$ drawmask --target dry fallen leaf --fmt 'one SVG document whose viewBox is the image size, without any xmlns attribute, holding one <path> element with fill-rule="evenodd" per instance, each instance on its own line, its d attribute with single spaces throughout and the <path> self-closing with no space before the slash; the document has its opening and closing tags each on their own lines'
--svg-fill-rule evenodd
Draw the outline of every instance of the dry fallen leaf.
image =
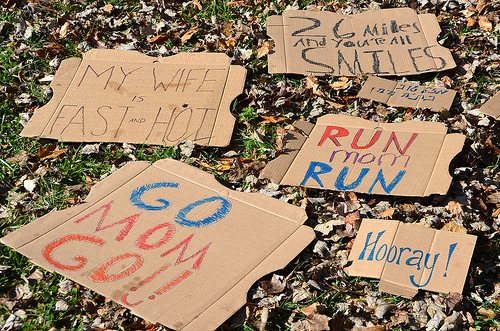
<svg viewBox="0 0 500 331">
<path fill-rule="evenodd" d="M 461 204 L 455 201 L 449 201 L 446 208 L 449 211 L 455 216 L 459 218 L 461 218 L 464 214 L 462 209 Z"/>
<path fill-rule="evenodd" d="M 59 34 L 60 38 L 64 38 L 71 30 L 71 27 L 68 21 L 66 21 L 61 27 L 59 31 Z"/>
<path fill-rule="evenodd" d="M 476 19 L 472 17 L 468 17 L 470 18 L 467 18 L 467 27 L 474 27 L 477 23 Z"/>
<path fill-rule="evenodd" d="M 312 89 L 313 94 L 320 96 L 323 96 L 323 91 L 322 93 L 319 89 L 318 79 L 313 75 L 308 75 L 305 82 L 305 88 L 308 89 Z"/>
<path fill-rule="evenodd" d="M 480 28 L 486 31 L 492 31 L 492 24 L 486 16 L 479 16 L 479 21 L 478 21 Z"/>
<path fill-rule="evenodd" d="M 349 79 L 346 77 L 339 77 L 337 81 L 330 84 L 328 85 L 333 89 L 340 89 L 347 85 L 349 83 Z"/>
<path fill-rule="evenodd" d="M 496 154 L 500 154 L 500 148 L 498 147 L 492 142 L 491 137 L 488 137 L 485 142 L 485 145 L 490 148 L 494 150 Z"/>
<path fill-rule="evenodd" d="M 357 220 L 360 220 L 360 215 L 359 211 L 355 211 L 355 212 L 350 213 L 346 215 L 345 219 L 345 223 L 347 224 L 354 225 Z"/>
<path fill-rule="evenodd" d="M 262 124 L 266 124 L 270 123 L 275 124 L 273 123 L 278 123 L 282 122 L 288 118 L 284 117 L 274 116 L 269 116 L 261 115 L 260 118 L 261 116 L 264 120 L 259 123 Z"/>
<path fill-rule="evenodd" d="M 258 48 L 257 53 L 257 58 L 260 58 L 268 54 L 270 50 L 270 45 L 267 41 L 263 43 L 261 47 Z"/>
<path fill-rule="evenodd" d="M 165 41 L 169 38 L 168 35 L 166 35 L 160 34 L 162 35 L 157 35 L 147 39 L 148 42 L 151 43 L 163 43 Z"/>
<path fill-rule="evenodd" d="M 212 165 L 208 163 L 201 161 L 197 161 L 198 164 L 203 167 L 220 172 L 228 171 L 232 168 L 231 167 L 230 165 L 222 164 L 216 165 Z"/>
<path fill-rule="evenodd" d="M 53 159 L 63 154 L 68 150 L 66 149 L 55 149 L 57 148 L 56 144 L 51 144 L 45 149 L 44 147 L 40 146 L 38 152 L 38 158 L 39 156 L 40 160 Z"/>
<path fill-rule="evenodd" d="M 198 30 L 196 27 L 192 27 L 179 39 L 181 39 L 181 43 L 183 44 L 189 40 Z"/>
<path fill-rule="evenodd" d="M 397 208 L 389 208 L 379 213 L 379 217 L 384 218 L 392 218 L 394 213 L 396 209 Z"/>
<path fill-rule="evenodd" d="M 199 0 L 193 0 L 193 2 L 200 11 L 203 9 L 203 8 Z"/>
<path fill-rule="evenodd" d="M 268 294 L 277 294 L 283 292 L 286 286 L 286 281 L 284 277 L 280 275 L 273 274 L 272 278 L 268 281 L 266 280 L 259 282 L 259 286 Z"/>
<path fill-rule="evenodd" d="M 494 310 L 483 308 L 485 307 L 481 307 L 480 309 L 479 307 L 478 313 L 484 316 L 486 316 L 492 318 L 496 318 L 498 314 L 493 311 Z"/>
<path fill-rule="evenodd" d="M 320 314 L 312 314 L 307 316 L 306 320 L 301 320 L 292 324 L 291 327 L 291 331 L 321 331 L 330 330 L 329 323 L 331 319 L 330 317 Z"/>
<path fill-rule="evenodd" d="M 447 223 L 443 226 L 442 230 L 460 233 L 466 234 L 467 233 L 467 229 L 461 225 L 460 225 L 454 221 L 450 221 L 452 222 Z"/>
<path fill-rule="evenodd" d="M 286 137 L 287 133 L 286 129 L 282 127 L 278 127 L 276 130 L 276 150 L 278 151 L 282 151 L 284 148 L 286 141 Z"/>
<path fill-rule="evenodd" d="M 106 3 L 103 7 L 103 11 L 108 12 L 106 13 L 111 13 L 111 12 L 113 9 L 114 8 L 112 4 L 108 3 L 107 5 Z"/>
</svg>

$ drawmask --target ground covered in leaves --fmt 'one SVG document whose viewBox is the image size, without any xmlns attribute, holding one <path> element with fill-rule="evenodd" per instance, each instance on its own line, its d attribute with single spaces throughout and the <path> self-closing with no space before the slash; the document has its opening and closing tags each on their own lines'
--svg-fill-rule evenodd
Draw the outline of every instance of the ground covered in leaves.
<svg viewBox="0 0 500 331">
<path fill-rule="evenodd" d="M 478 108 L 499 89 L 500 58 L 498 50 L 500 2 L 479 0 L 340 1 L 200 0 L 181 2 L 170 1 L 4 0 L 0 5 L 0 230 L 3 235 L 51 211 L 80 203 L 95 183 L 132 160 L 179 159 L 214 174 L 219 181 L 233 189 L 263 193 L 305 208 L 309 216 L 307 224 L 316 229 L 316 240 L 284 269 L 264 278 L 250 288 L 247 304 L 224 324 L 223 329 L 290 330 L 360 329 L 493 330 L 499 328 L 498 231 L 500 223 L 500 122 L 479 113 Z M 152 56 L 167 56 L 181 52 L 222 51 L 232 58 L 232 63 L 246 66 L 248 74 L 243 94 L 234 101 L 231 109 L 238 122 L 228 148 L 204 148 L 187 143 L 174 147 L 102 143 L 96 144 L 58 143 L 21 138 L 19 133 L 33 112 L 51 98 L 50 82 L 62 59 L 80 55 L 91 48 L 114 48 L 139 51 Z M 290 75 L 268 75 L 267 55 L 274 45 L 265 30 L 266 17 L 289 8 L 339 11 L 347 15 L 371 9 L 405 6 L 436 15 L 443 31 L 438 42 L 452 50 L 458 68 L 446 72 L 409 77 L 422 83 L 432 82 L 459 91 L 452 108 L 445 113 L 389 107 L 355 98 L 364 78 L 326 77 L 306 77 Z M 445 123 L 449 131 L 467 135 L 464 151 L 451 163 L 453 181 L 447 197 L 407 198 L 333 192 L 278 186 L 257 178 L 262 167 L 282 151 L 286 132 L 294 121 L 301 118 L 314 122 L 318 116 L 329 113 L 348 114 L 380 122 L 396 122 L 415 119 Z M 419 223 L 437 229 L 448 227 L 463 229 L 479 237 L 463 293 L 438 294 L 422 291 L 412 300 L 378 292 L 378 281 L 347 276 L 343 271 L 360 219 L 365 217 L 397 219 L 409 223 Z M 75 330 L 158 330 L 166 328 L 139 319 L 120 306 L 75 283 L 30 264 L 26 258 L 2 245 L 0 260 L 0 325 L 1 329 L 48 330 L 62 329 Z"/>
</svg>

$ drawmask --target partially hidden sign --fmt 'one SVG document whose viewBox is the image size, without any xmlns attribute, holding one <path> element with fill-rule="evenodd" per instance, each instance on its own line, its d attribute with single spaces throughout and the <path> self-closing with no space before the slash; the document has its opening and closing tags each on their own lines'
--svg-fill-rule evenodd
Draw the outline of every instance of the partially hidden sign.
<svg viewBox="0 0 500 331">
<path fill-rule="evenodd" d="M 215 329 L 245 303 L 248 288 L 262 276 L 285 265 L 307 246 L 314 237 L 314 231 L 303 224 L 307 217 L 303 209 L 257 193 L 241 193 L 223 187 L 209 174 L 175 160 L 161 160 L 152 165 L 146 162 L 131 162 L 95 186 L 84 203 L 66 210 L 53 212 L 0 239 L 3 243 L 10 246 L 47 270 L 55 271 L 129 308 L 134 313 L 151 322 L 158 322 L 176 330 L 206 330 Z"/>
<path fill-rule="evenodd" d="M 373 76 L 370 76 L 364 84 L 358 94 L 357 97 L 373 100 L 384 103 L 391 106 L 401 107 L 422 108 L 427 108 L 439 112 L 445 110 L 449 110 L 457 91 L 444 88 L 422 86 L 417 83 L 398 81 L 398 82 Z"/>
<path fill-rule="evenodd" d="M 407 224 L 392 220 L 386 220 L 364 219 L 361 224 L 348 259 L 353 264 L 345 269 L 350 276 L 361 276 L 380 279 L 379 287 L 381 291 L 412 298 L 421 289 L 442 293 L 454 292 L 461 293 L 464 285 L 477 236 L 441 230 L 437 230 L 414 224 Z"/>
<path fill-rule="evenodd" d="M 495 95 L 490 98 L 487 102 L 483 104 L 479 110 L 483 113 L 492 117 L 496 119 L 496 120 L 500 120 L 500 92 L 497 92 Z"/>
<path fill-rule="evenodd" d="M 446 70 L 456 66 L 450 51 L 438 44 L 437 38 L 441 30 L 434 14 L 418 14 L 410 8 L 398 8 L 364 12 L 350 16 L 346 16 L 339 13 L 320 11 L 287 10 L 280 16 L 270 16 L 267 23 L 268 34 L 275 42 L 274 52 L 269 54 L 269 73 L 288 73 L 343 76 L 354 76 L 362 74 L 383 75 L 407 75 Z"/>
<path fill-rule="evenodd" d="M 274 182 L 279 184 L 374 194 L 405 196 L 427 196 L 434 193 L 443 194 L 447 192 L 452 179 L 448 170 L 450 161 L 463 147 L 465 136 L 460 134 L 448 134 L 445 126 L 440 123 L 415 121 L 399 123 L 378 123 L 350 116 L 329 114 L 319 118 L 316 125 L 302 121 L 294 123 L 295 129 L 289 131 L 286 138 L 285 152 L 267 164 L 261 173 L 261 178 L 269 178 Z"/>
<path fill-rule="evenodd" d="M 63 141 L 92 142 L 121 142 L 166 145 L 175 145 L 182 141 L 190 140 L 199 145 L 224 146 L 229 144 L 235 121 L 229 110 L 232 100 L 242 92 L 246 71 L 243 67 L 230 65 L 230 59 L 225 54 L 205 53 L 182 53 L 174 56 L 161 58 L 150 57 L 135 51 L 125 51 L 102 49 L 95 49 L 84 54 L 83 59 L 71 58 L 62 62 L 51 84 L 55 94 L 48 104 L 37 110 L 22 132 L 21 136 L 57 139 Z"/>
</svg>

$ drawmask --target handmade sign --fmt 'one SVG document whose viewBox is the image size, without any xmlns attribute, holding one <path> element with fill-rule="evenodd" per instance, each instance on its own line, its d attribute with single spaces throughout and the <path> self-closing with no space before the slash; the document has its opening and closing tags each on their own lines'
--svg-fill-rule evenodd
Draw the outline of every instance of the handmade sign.
<svg viewBox="0 0 500 331">
<path fill-rule="evenodd" d="M 368 11 L 350 16 L 346 16 L 339 13 L 320 11 L 287 10 L 280 16 L 270 16 L 267 23 L 268 34 L 275 42 L 274 53 L 269 53 L 269 73 L 288 73 L 343 76 L 354 76 L 362 74 L 383 75 L 408 75 L 452 69 L 456 66 L 450 51 L 438 44 L 437 37 L 441 31 L 434 14 L 419 14 L 409 8 L 396 8 L 373 11 Z"/>
<path fill-rule="evenodd" d="M 480 110 L 481 112 L 494 118 L 497 120 L 500 120 L 500 92 L 498 92 L 493 96 L 485 103 L 481 106 Z"/>
<path fill-rule="evenodd" d="M 417 83 L 397 81 L 397 82 L 373 76 L 370 76 L 365 83 L 359 92 L 357 97 L 374 100 L 392 106 L 400 107 L 423 108 L 428 108 L 439 112 L 445 110 L 449 110 L 455 96 L 456 91 L 443 88 L 421 86 Z"/>
<path fill-rule="evenodd" d="M 470 261 L 473 253 L 476 240 L 476 236 L 453 232 L 433 229 L 414 224 L 407 224 L 392 220 L 365 219 L 362 222 L 348 259 L 352 261 L 352 265 L 345 269 L 350 276 L 362 276 L 380 279 L 379 287 L 381 291 L 412 298 L 421 289 L 437 292 L 462 292 Z"/>
<path fill-rule="evenodd" d="M 268 163 L 261 173 L 261 178 L 269 178 L 274 182 L 279 184 L 376 194 L 407 196 L 425 196 L 436 193 L 446 194 L 452 179 L 448 171 L 450 161 L 462 149 L 465 138 L 462 134 L 446 134 L 447 128 L 442 123 L 414 121 L 401 123 L 378 123 L 350 116 L 329 114 L 319 118 L 316 125 L 302 121 L 294 123 L 295 130 L 289 131 L 286 137 L 285 153 Z"/>
<path fill-rule="evenodd" d="M 230 65 L 230 59 L 225 54 L 205 53 L 182 53 L 171 57 L 155 58 L 133 51 L 124 51 L 101 49 L 95 49 L 84 54 L 83 59 L 71 58 L 63 61 L 51 84 L 55 95 L 47 105 L 37 110 L 22 132 L 21 136 L 57 139 L 63 141 L 94 142 L 121 142 L 166 145 L 175 145 L 181 141 L 190 140 L 199 145 L 224 146 L 229 144 L 235 120 L 229 110 L 232 100 L 242 92 L 246 71 L 243 67 Z"/>
<path fill-rule="evenodd" d="M 214 330 L 246 302 L 246 294 L 250 286 L 262 276 L 278 268 L 282 268 L 302 250 L 314 237 L 313 229 L 302 225 L 307 217 L 303 209 L 257 193 L 241 193 L 225 188 L 207 173 L 178 161 L 165 159 L 151 165 L 146 162 L 131 162 L 95 186 L 84 204 L 64 210 L 51 213 L 0 239 L 3 243 L 10 246 L 47 270 L 55 271 L 129 308 L 134 313 L 151 322 L 158 322 L 176 330 Z"/>
</svg>

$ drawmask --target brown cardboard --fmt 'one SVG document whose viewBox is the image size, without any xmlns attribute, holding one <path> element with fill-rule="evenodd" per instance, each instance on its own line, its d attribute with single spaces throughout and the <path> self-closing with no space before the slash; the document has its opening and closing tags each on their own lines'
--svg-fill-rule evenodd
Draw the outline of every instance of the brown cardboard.
<svg viewBox="0 0 500 331">
<path fill-rule="evenodd" d="M 500 92 L 498 92 L 493 96 L 485 103 L 481 106 L 479 110 L 483 113 L 492 117 L 496 119 L 496 120 L 500 120 Z"/>
<path fill-rule="evenodd" d="M 463 288 L 469 265 L 475 246 L 476 236 L 461 233 L 432 229 L 416 224 L 407 224 L 392 220 L 366 219 L 362 221 L 348 259 L 353 264 L 345 269 L 350 276 L 360 276 L 380 279 L 379 287 L 381 291 L 412 298 L 421 289 L 442 293 L 454 292 L 461 293 Z"/>
<path fill-rule="evenodd" d="M 373 11 L 368 11 L 350 16 L 346 16 L 339 13 L 322 11 L 287 10 L 280 16 L 270 16 L 267 23 L 268 34 L 275 42 L 274 52 L 269 54 L 269 73 L 288 73 L 342 76 L 354 76 L 362 74 L 382 75 L 407 75 L 446 70 L 456 66 L 450 51 L 438 44 L 437 38 L 441 30 L 434 14 L 419 14 L 409 8 L 395 8 Z"/>
<path fill-rule="evenodd" d="M 444 88 L 421 86 L 418 83 L 388 80 L 374 76 L 369 76 L 356 97 L 369 99 L 384 103 L 391 106 L 400 107 L 423 108 L 428 108 L 438 112 L 445 110 L 449 110 L 456 94 L 456 91 Z"/>
<path fill-rule="evenodd" d="M 350 116 L 329 114 L 318 118 L 316 125 L 301 121 L 294 123 L 295 129 L 287 132 L 285 152 L 267 164 L 261 173 L 261 178 L 269 178 L 278 184 L 377 194 L 404 196 L 427 196 L 431 194 L 446 194 L 452 179 L 448 170 L 450 161 L 462 149 L 465 138 L 462 134 L 446 134 L 447 130 L 443 123 L 412 121 L 400 123 L 378 123 Z"/>
<path fill-rule="evenodd" d="M 71 58 L 63 61 L 51 84 L 55 94 L 48 104 L 37 110 L 22 132 L 21 136 L 57 139 L 63 141 L 94 142 L 121 142 L 166 145 L 175 145 L 181 141 L 190 140 L 199 145 L 225 146 L 229 144 L 235 121 L 229 110 L 231 101 L 242 92 L 246 71 L 243 67 L 230 65 L 230 59 L 225 54 L 207 53 L 183 53 L 168 57 L 153 58 L 134 51 L 124 51 L 104 49 L 94 49 L 84 54 L 83 59 Z"/>
<path fill-rule="evenodd" d="M 262 276 L 284 266 L 314 239 L 314 230 L 301 224 L 308 218 L 303 209 L 257 193 L 245 193 L 234 191 L 222 186 L 209 174 L 178 161 L 165 159 L 151 165 L 147 162 L 132 162 L 99 183 L 92 189 L 85 203 L 65 210 L 53 212 L 5 236 L 1 241 L 29 258 L 35 263 L 50 271 L 55 271 L 129 308 L 132 312 L 151 322 L 157 322 L 177 330 L 208 330 L 216 328 L 244 304 L 249 287 Z"/>
</svg>

